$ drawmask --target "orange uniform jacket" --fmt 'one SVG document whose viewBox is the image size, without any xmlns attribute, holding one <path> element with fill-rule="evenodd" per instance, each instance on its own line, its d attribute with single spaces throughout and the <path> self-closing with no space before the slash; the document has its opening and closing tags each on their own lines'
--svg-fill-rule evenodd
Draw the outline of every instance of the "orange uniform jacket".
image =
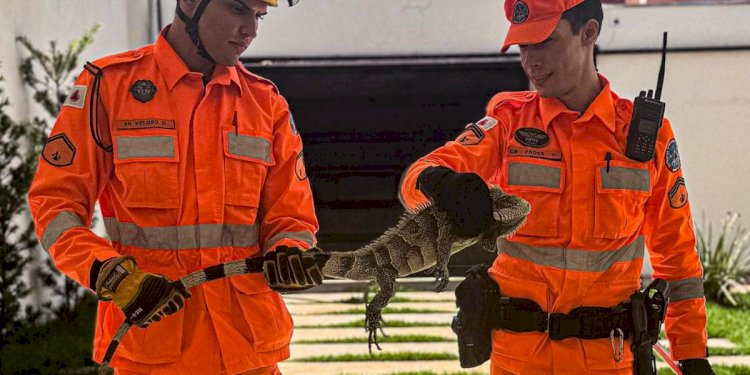
<svg viewBox="0 0 750 375">
<path fill-rule="evenodd" d="M 567 313 L 579 306 L 610 307 L 624 301 L 639 288 L 645 246 L 649 250 L 655 277 L 669 280 L 671 301 L 668 310 L 665 327 L 675 359 L 702 358 L 706 355 L 706 314 L 702 283 L 702 270 L 696 250 L 693 224 L 671 124 L 666 119 L 659 132 L 654 159 L 649 162 L 637 162 L 624 155 L 633 103 L 614 94 L 605 78 L 599 77 L 605 87 L 583 115 L 569 110 L 558 100 L 540 98 L 536 92 L 499 93 L 487 105 L 487 117 L 468 127 L 458 138 L 417 161 L 404 175 L 400 192 L 403 204 L 412 208 L 426 199 L 415 187 L 417 175 L 428 166 L 446 166 L 458 172 L 475 172 L 487 182 L 530 201 L 532 208 L 525 224 L 512 238 L 498 242 L 499 255 L 490 271 L 504 295 L 532 299 L 549 313 Z M 624 369 L 632 366 L 632 355 L 626 342 L 624 362 L 614 362 L 610 340 L 581 340 L 574 338 L 549 343 L 545 333 L 515 333 L 504 330 L 493 330 L 493 366 L 522 374 L 526 365 L 544 345 L 551 347 L 550 368 L 555 373 Z"/>
<path fill-rule="evenodd" d="M 133 255 L 142 270 L 162 275 L 174 280 L 200 269 L 223 262 L 257 255 L 281 245 L 306 249 L 314 245 L 318 225 L 302 157 L 302 143 L 285 102 L 273 84 L 246 71 L 240 64 L 230 68 L 217 66 L 211 81 L 204 86 L 201 74 L 190 71 L 161 34 L 155 44 L 95 61 L 81 73 L 54 127 L 29 194 L 37 234 L 60 270 L 84 286 L 91 286 L 93 264 L 116 256 Z M 271 365 L 288 357 L 293 322 L 279 294 L 270 290 L 261 273 L 213 281 L 194 289 L 183 310 L 145 329 L 133 328 L 126 336 L 112 362 L 113 366 L 140 372 L 211 374 L 223 367 L 229 374 Z M 113 334 L 125 317 L 113 303 L 99 302 L 93 358 L 100 361 Z M 101 208 L 109 240 L 98 237 L 89 230 L 97 198 Z"/>
</svg>

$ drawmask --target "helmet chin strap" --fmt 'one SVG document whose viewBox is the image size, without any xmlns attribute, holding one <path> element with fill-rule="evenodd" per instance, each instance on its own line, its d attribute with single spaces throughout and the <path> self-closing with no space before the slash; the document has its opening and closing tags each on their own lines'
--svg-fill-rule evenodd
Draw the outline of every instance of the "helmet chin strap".
<svg viewBox="0 0 750 375">
<path fill-rule="evenodd" d="M 202 57 L 215 64 L 216 62 L 210 55 L 204 46 L 200 39 L 198 27 L 198 24 L 204 10 L 211 0 L 202 0 L 198 6 L 192 18 L 183 12 L 179 4 L 179 1 L 177 2 L 176 13 L 181 20 L 185 23 L 185 29 L 193 43 L 198 49 L 197 53 Z"/>
</svg>

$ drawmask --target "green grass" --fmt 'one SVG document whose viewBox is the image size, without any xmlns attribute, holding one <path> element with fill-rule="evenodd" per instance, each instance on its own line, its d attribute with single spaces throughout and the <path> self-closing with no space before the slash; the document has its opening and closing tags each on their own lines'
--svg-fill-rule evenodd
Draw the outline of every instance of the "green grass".
<svg viewBox="0 0 750 375">
<path fill-rule="evenodd" d="M 396 308 L 385 308 L 383 311 L 384 314 L 422 314 L 445 313 L 450 313 L 453 311 L 444 311 L 432 309 L 417 309 L 405 307 L 403 308 L 398 307 Z M 310 315 L 334 315 L 357 314 L 365 314 L 366 310 L 363 308 L 351 308 L 343 311 L 327 312 L 312 314 Z"/>
<path fill-rule="evenodd" d="M 361 361 L 368 362 L 391 361 L 419 361 L 442 360 L 458 360 L 457 355 L 450 353 L 434 353 L 412 352 L 396 352 L 392 353 L 373 353 L 372 355 L 366 354 L 351 354 L 329 355 L 305 357 L 289 361 L 298 362 L 357 362 Z"/>
<path fill-rule="evenodd" d="M 381 337 L 378 338 L 379 343 L 413 343 L 436 342 L 454 342 L 457 340 L 440 336 L 430 335 L 393 335 L 395 336 Z M 294 344 L 344 344 L 367 343 L 368 341 L 367 337 L 361 337 L 335 338 L 326 339 L 304 340 L 295 341 Z"/>
<path fill-rule="evenodd" d="M 416 372 L 398 372 L 387 374 L 390 375 L 486 375 L 486 373 L 478 372 L 446 372 L 438 373 L 430 371 L 420 371 Z"/>
<path fill-rule="evenodd" d="M 712 302 L 707 302 L 707 315 L 708 319 L 707 326 L 708 337 L 715 337 L 726 338 L 741 347 L 750 349 L 750 335 L 746 334 L 750 331 L 750 310 L 742 308 L 731 308 L 719 305 Z"/>
<path fill-rule="evenodd" d="M 396 327 L 441 327 L 450 326 L 450 322 L 441 323 L 431 322 L 406 322 L 398 320 L 387 320 L 383 327 L 386 329 Z M 361 320 L 331 324 L 309 325 L 295 325 L 295 328 L 362 328 L 365 326 L 364 319 Z"/>
<path fill-rule="evenodd" d="M 750 348 L 744 347 L 731 348 L 713 347 L 709 347 L 709 352 L 711 356 L 721 356 L 746 355 L 750 355 Z"/>
</svg>

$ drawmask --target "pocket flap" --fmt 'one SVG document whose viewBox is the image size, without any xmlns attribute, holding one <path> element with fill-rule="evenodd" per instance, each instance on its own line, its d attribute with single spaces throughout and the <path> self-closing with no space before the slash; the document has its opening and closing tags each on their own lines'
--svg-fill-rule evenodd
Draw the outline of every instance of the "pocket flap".
<svg viewBox="0 0 750 375">
<path fill-rule="evenodd" d="M 227 157 L 253 162 L 260 163 L 267 166 L 275 165 L 272 150 L 272 141 L 267 137 L 254 135 L 238 134 L 234 132 L 228 131 L 224 135 L 224 152 Z"/>
<path fill-rule="evenodd" d="M 115 137 L 114 147 L 114 160 L 115 164 L 135 162 L 179 162 L 179 155 L 176 134 L 149 134 L 145 135 L 131 136 L 119 135 Z"/>
</svg>

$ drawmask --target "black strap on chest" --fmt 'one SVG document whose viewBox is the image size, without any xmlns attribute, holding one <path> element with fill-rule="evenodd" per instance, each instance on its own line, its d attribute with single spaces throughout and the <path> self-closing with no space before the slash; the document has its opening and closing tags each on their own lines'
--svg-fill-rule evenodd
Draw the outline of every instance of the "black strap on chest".
<svg viewBox="0 0 750 375">
<path fill-rule="evenodd" d="M 192 18 L 182 11 L 178 0 L 177 2 L 176 13 L 181 20 L 185 23 L 185 29 L 191 40 L 198 50 L 198 54 L 202 57 L 215 64 L 215 60 L 210 55 L 203 45 L 199 35 L 198 24 L 204 10 L 211 0 L 202 0 L 197 7 L 192 17 Z"/>
</svg>

